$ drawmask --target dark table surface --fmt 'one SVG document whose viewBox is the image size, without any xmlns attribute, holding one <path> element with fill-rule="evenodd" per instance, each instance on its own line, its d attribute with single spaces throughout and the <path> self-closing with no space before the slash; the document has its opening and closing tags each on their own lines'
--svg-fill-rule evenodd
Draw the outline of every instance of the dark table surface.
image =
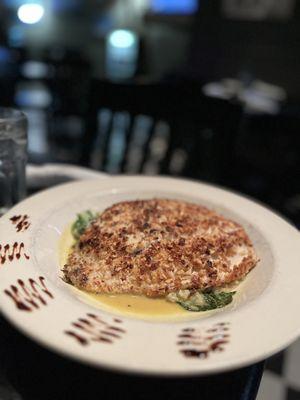
<svg viewBox="0 0 300 400">
<path fill-rule="evenodd" d="M 60 356 L 38 345 L 17 331 L 4 319 L 0 317 L 0 361 L 1 365 L 0 374 L 0 400 L 73 400 L 106 398 L 107 399 L 123 399 L 129 395 L 133 399 L 151 400 L 156 399 L 180 400 L 197 398 L 215 400 L 255 399 L 263 370 L 263 362 L 245 368 L 223 374 L 213 375 L 205 377 L 181 378 L 159 378 L 129 375 L 92 368 Z"/>
<path fill-rule="evenodd" d="M 256 398 L 264 366 L 264 361 L 238 370 L 225 373 L 203 377 L 181 378 L 165 378 L 130 375 L 89 367 L 54 353 L 40 346 L 19 332 L 4 318 L 0 316 L 0 400 L 82 400 L 103 398 L 117 400 L 129 396 L 133 399 L 140 400 L 166 399 L 171 400 L 179 399 L 224 400 L 251 400 Z"/>
</svg>

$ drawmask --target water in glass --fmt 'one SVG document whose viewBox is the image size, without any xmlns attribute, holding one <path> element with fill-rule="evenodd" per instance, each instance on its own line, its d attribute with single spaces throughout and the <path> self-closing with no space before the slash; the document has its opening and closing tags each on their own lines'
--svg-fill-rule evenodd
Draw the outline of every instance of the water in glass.
<svg viewBox="0 0 300 400">
<path fill-rule="evenodd" d="M 21 112 L 16 110 L 5 108 L 0 108 L 0 215 L 6 212 L 11 207 L 25 197 L 26 192 L 25 169 L 27 158 L 27 121 L 25 115 Z"/>
</svg>

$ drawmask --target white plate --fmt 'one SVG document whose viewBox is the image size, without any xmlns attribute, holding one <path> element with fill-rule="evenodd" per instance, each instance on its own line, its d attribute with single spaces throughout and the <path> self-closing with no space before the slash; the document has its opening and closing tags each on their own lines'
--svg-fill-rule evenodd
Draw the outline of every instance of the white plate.
<svg viewBox="0 0 300 400">
<path fill-rule="evenodd" d="M 300 236 L 297 230 L 271 211 L 247 199 L 213 186 L 178 179 L 143 177 L 117 177 L 105 180 L 96 180 L 67 184 L 45 191 L 22 202 L 0 219 L 0 302 L 3 313 L 12 323 L 26 334 L 49 348 L 87 363 L 122 370 L 153 374 L 176 375 L 207 374 L 241 367 L 265 358 L 282 349 L 296 339 L 300 331 L 299 311 L 300 307 L 299 289 L 300 285 Z M 247 276 L 232 304 L 216 312 L 194 314 L 181 321 L 155 321 L 139 319 L 97 308 L 86 302 L 85 298 L 60 279 L 59 274 L 58 244 L 63 230 L 74 220 L 76 213 L 88 209 L 101 210 L 121 200 L 160 197 L 182 199 L 207 205 L 242 224 L 250 235 L 260 259 L 258 266 Z M 15 216 L 21 216 L 16 222 L 10 219 Z"/>
</svg>

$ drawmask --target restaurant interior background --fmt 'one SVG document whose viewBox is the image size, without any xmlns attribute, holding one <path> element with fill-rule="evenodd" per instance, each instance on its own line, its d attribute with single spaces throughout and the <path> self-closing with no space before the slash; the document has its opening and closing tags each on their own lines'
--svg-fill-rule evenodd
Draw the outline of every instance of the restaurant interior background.
<svg viewBox="0 0 300 400">
<path fill-rule="evenodd" d="M 77 164 L 111 172 L 156 174 L 160 173 L 189 177 L 224 185 L 260 200 L 282 213 L 300 227 L 299 147 L 300 143 L 300 4 L 291 0 L 146 0 L 0 0 L 0 105 L 13 106 L 23 109 L 29 118 L 29 162 L 34 163 L 56 162 Z"/>
</svg>

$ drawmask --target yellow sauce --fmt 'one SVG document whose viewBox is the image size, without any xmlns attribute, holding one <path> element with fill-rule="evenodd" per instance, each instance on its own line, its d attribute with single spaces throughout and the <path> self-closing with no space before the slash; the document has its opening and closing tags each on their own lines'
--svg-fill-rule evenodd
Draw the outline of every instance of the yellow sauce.
<svg viewBox="0 0 300 400">
<path fill-rule="evenodd" d="M 190 318 L 199 318 L 199 313 L 192 313 L 186 310 L 174 303 L 169 302 L 164 299 L 153 299 L 143 296 L 139 296 L 127 294 L 119 294 L 115 295 L 105 294 L 91 294 L 87 292 L 73 288 L 76 295 L 81 299 L 99 308 L 109 311 L 125 315 L 141 318 L 163 320 L 170 319 L 174 320 Z M 61 268 L 65 264 L 69 253 L 74 242 L 71 232 L 71 225 L 62 233 L 59 245 L 59 260 Z M 207 311 L 206 313 L 200 313 L 207 315 Z"/>
<path fill-rule="evenodd" d="M 171 317 L 189 314 L 189 312 L 183 309 L 178 305 L 167 301 L 164 299 L 152 299 L 145 296 L 137 296 L 124 294 L 114 295 L 108 295 L 104 294 L 100 295 L 93 295 L 89 294 L 88 296 L 106 306 L 112 309 L 115 309 L 119 312 L 123 314 L 148 317 Z"/>
</svg>

